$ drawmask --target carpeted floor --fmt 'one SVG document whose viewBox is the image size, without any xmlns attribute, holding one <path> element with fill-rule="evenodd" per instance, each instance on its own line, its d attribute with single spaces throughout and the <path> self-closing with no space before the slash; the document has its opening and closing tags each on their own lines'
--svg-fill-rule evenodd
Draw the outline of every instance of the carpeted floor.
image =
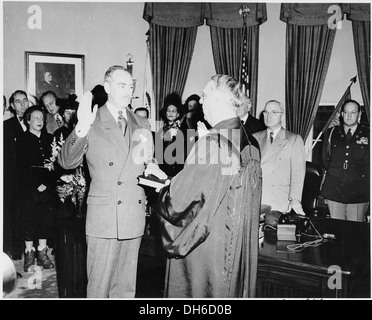
<svg viewBox="0 0 372 320">
<path fill-rule="evenodd" d="M 38 299 L 42 298 L 45 299 L 53 299 L 58 298 L 58 289 L 57 280 L 56 269 L 54 268 L 47 270 L 40 267 L 36 265 L 36 260 L 33 269 L 32 267 L 32 272 L 24 272 L 23 267 L 24 260 L 22 256 L 22 260 L 12 260 L 15 266 L 17 272 L 19 272 L 22 276 L 22 278 L 18 278 L 16 284 L 16 288 L 8 295 L 3 298 L 8 299 L 35 298 Z M 55 260 L 54 256 L 50 254 L 53 248 L 50 248 L 48 255 L 53 263 L 55 264 Z"/>
<path fill-rule="evenodd" d="M 12 260 L 18 273 L 22 274 L 22 278 L 17 279 L 16 288 L 8 295 L 3 298 L 5 299 L 59 299 L 56 268 L 46 270 L 35 265 L 30 273 L 24 272 L 23 267 L 24 259 L 19 260 Z M 163 293 L 165 270 L 165 264 L 166 262 L 163 256 L 155 256 L 147 254 L 144 248 L 145 254 L 139 254 L 137 281 L 136 298 L 163 298 Z M 55 257 L 49 253 L 53 250 L 50 248 L 48 255 L 53 263 L 55 264 Z"/>
</svg>

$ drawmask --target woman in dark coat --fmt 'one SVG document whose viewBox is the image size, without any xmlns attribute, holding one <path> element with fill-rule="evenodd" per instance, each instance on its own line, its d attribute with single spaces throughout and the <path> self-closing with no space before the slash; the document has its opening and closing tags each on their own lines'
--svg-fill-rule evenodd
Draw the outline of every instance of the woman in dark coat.
<svg viewBox="0 0 372 320">
<path fill-rule="evenodd" d="M 186 156 L 185 148 L 186 136 L 186 128 L 183 123 L 185 118 L 181 98 L 178 94 L 172 93 L 165 98 L 164 105 L 161 111 L 161 116 L 163 120 L 164 124 L 163 128 L 156 134 L 155 141 L 155 156 L 159 164 L 160 169 L 166 173 L 169 177 L 173 177 L 182 170 Z"/>
<path fill-rule="evenodd" d="M 47 244 L 47 239 L 53 238 L 55 231 L 56 203 L 57 199 L 55 191 L 55 179 L 54 172 L 47 169 L 44 165 L 51 156 L 51 144 L 53 140 L 53 136 L 42 130 L 44 125 L 45 114 L 42 108 L 38 106 L 32 106 L 24 113 L 24 119 L 27 129 L 17 142 L 16 150 L 17 150 L 20 190 L 23 197 L 21 206 L 23 229 L 26 248 L 25 252 L 24 271 L 28 272 L 30 267 L 34 264 L 36 252 L 37 254 L 37 264 L 45 269 L 49 269 L 54 267 L 47 254 L 48 249 Z M 38 240 L 37 253 L 33 245 L 33 240 Z"/>
</svg>

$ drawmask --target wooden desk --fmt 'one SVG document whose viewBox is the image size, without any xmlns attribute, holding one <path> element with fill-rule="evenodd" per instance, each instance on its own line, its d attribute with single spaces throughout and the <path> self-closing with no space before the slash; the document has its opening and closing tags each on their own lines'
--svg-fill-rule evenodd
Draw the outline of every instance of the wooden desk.
<svg viewBox="0 0 372 320">
<path fill-rule="evenodd" d="M 58 220 L 59 230 L 58 245 L 56 257 L 56 262 L 59 298 L 82 298 L 86 297 L 87 274 L 86 267 L 86 260 L 87 250 L 85 232 L 85 219 L 72 216 L 70 217 L 62 218 Z"/>
<path fill-rule="evenodd" d="M 281 241 L 276 241 L 276 232 L 268 229 L 265 232 L 264 240 L 259 249 L 257 282 L 257 297 L 276 298 L 330 298 L 343 297 L 356 298 L 371 298 L 370 277 L 370 224 L 366 223 L 329 219 L 312 220 L 320 234 L 327 233 L 335 234 L 336 240 L 332 242 L 323 243 L 318 247 L 309 247 L 298 253 L 285 253 L 277 252 L 277 247 L 282 245 Z M 340 289 L 330 289 L 328 285 L 328 279 L 335 274 L 328 269 L 332 266 L 340 266 L 342 283 Z"/>
</svg>

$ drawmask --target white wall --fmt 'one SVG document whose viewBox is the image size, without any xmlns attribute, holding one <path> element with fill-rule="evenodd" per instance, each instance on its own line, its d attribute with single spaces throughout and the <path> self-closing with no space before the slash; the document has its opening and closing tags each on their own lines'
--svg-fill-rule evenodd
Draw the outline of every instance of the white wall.
<svg viewBox="0 0 372 320">
<path fill-rule="evenodd" d="M 134 76 L 137 80 L 136 96 L 142 97 L 146 53 L 145 34 L 148 29 L 148 23 L 142 18 L 144 2 L 115 2 L 111 3 L 93 2 L 3 2 L 3 13 L 3 90 L 7 99 L 15 89 L 25 88 L 24 51 L 31 51 L 80 54 L 85 54 L 85 90 L 90 90 L 97 84 L 102 83 L 104 73 L 109 66 L 115 64 L 125 64 L 127 53 L 132 53 L 134 57 Z M 258 112 L 262 111 L 265 101 L 274 98 L 284 102 L 285 78 L 285 23 L 279 20 L 280 3 L 267 3 L 268 20 L 260 28 L 258 91 Z M 357 74 L 350 21 L 344 21 L 341 28 L 337 33 L 328 74 L 320 102 L 336 104 L 349 84 L 349 80 Z M 183 98 L 185 99 L 191 94 L 196 93 L 200 95 L 203 88 L 215 71 L 212 53 L 209 27 L 204 25 L 199 27 L 193 56 Z M 42 30 L 30 30 L 26 24 L 30 15 L 27 11 L 29 5 L 40 5 L 42 12 Z M 352 86 L 352 98 L 362 101 L 358 82 Z M 135 108 L 142 103 L 142 98 L 132 101 Z"/>
<path fill-rule="evenodd" d="M 134 56 L 134 63 L 133 76 L 138 79 L 135 95 L 139 95 L 142 91 L 146 45 L 146 33 L 148 29 L 148 23 L 142 18 L 143 10 L 143 3 L 112 3 L 90 2 L 78 3 L 56 2 L 5 2 L 3 14 L 4 20 L 4 63 L 3 67 L 4 77 L 4 94 L 8 98 L 15 89 L 25 88 L 24 51 L 30 51 L 79 54 L 85 54 L 85 90 L 90 90 L 97 84 L 102 84 L 104 74 L 108 67 L 115 64 L 125 65 L 128 52 Z M 42 14 L 42 30 L 29 30 L 27 23 L 29 17 L 28 8 L 31 4 L 40 6 Z M 133 105 L 139 104 L 139 99 L 134 101 Z"/>
</svg>

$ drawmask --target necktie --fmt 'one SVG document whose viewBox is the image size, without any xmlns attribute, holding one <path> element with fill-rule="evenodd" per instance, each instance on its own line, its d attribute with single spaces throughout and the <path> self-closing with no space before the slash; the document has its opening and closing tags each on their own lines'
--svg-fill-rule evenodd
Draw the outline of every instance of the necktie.
<svg viewBox="0 0 372 320">
<path fill-rule="evenodd" d="M 347 135 L 346 136 L 346 140 L 349 141 L 350 141 L 352 137 L 351 130 L 352 129 L 348 129 Z"/>
<path fill-rule="evenodd" d="M 123 115 L 123 111 L 121 110 L 119 111 L 118 112 L 119 116 L 118 117 L 118 125 L 121 130 L 123 134 L 124 135 L 125 135 L 126 129 L 126 120 Z"/>
<path fill-rule="evenodd" d="M 270 140 L 270 144 L 272 144 L 273 140 L 273 132 L 270 132 L 269 138 Z"/>
</svg>

